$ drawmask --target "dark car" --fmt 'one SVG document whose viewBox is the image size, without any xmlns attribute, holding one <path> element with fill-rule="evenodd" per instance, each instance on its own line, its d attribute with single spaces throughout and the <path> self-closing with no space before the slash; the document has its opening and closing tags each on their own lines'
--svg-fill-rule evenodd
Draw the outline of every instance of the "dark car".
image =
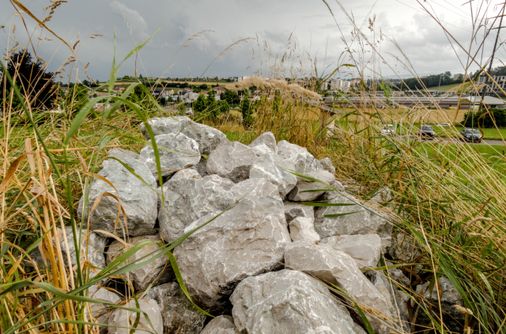
<svg viewBox="0 0 506 334">
<path fill-rule="evenodd" d="M 420 129 L 419 134 L 422 139 L 432 139 L 436 137 L 436 134 L 432 127 L 432 126 L 423 124 Z"/>
<path fill-rule="evenodd" d="M 462 137 L 464 141 L 469 142 L 474 142 L 478 143 L 482 141 L 483 136 L 481 132 L 477 129 L 473 128 L 464 128 L 461 132 Z"/>
</svg>

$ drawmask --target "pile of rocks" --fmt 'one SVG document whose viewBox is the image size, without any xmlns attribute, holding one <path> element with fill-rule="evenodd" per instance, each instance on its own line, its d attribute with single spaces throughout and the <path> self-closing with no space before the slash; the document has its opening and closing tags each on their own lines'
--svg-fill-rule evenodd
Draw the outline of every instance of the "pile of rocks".
<svg viewBox="0 0 506 334">
<path fill-rule="evenodd" d="M 83 244 L 88 250 L 81 255 L 97 272 L 134 245 L 147 244 L 129 260 L 148 262 L 124 276 L 142 297 L 138 300 L 123 300 L 109 288 L 98 286 L 90 291 L 91 297 L 140 309 L 140 313 L 120 308 L 112 309 L 96 303 L 91 311 L 99 321 L 107 323 L 109 333 L 129 333 L 128 326 L 137 323 L 137 330 L 160 333 L 364 333 L 363 323 L 355 309 L 360 308 L 375 331 L 379 333 L 404 332 L 408 299 L 386 276 L 394 277 L 401 285 L 407 278 L 398 270 L 385 273 L 374 269 L 387 249 L 392 249 L 391 225 L 386 216 L 347 193 L 334 176 L 334 169 L 329 159 L 318 160 L 304 148 L 285 141 L 277 142 L 272 133 L 264 133 L 249 145 L 228 141 L 222 132 L 195 122 L 186 117 L 152 118 L 148 123 L 158 147 L 152 148 L 150 139 L 139 154 L 119 149 L 112 150 L 101 171 L 79 203 L 80 220 L 90 228 L 84 232 Z M 175 282 L 163 248 L 168 242 L 175 246 L 173 253 L 185 284 L 193 300 L 214 315 L 223 314 L 210 321 L 193 307 Z M 104 230 L 124 240 L 106 239 L 99 233 Z M 75 250 L 70 250 L 69 258 L 75 258 Z"/>
</svg>

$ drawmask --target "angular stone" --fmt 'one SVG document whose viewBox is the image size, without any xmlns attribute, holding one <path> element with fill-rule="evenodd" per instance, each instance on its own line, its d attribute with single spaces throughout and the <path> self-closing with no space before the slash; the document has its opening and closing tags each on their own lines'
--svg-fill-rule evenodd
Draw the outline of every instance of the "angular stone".
<svg viewBox="0 0 506 334">
<path fill-rule="evenodd" d="M 376 234 L 366 234 L 362 235 L 345 235 L 330 237 L 322 239 L 321 243 L 326 244 L 337 250 L 341 251 L 351 256 L 356 262 L 359 268 L 363 270 L 364 269 L 377 266 L 379 259 L 380 259 L 382 247 L 381 242 L 381 238 Z"/>
<path fill-rule="evenodd" d="M 119 303 L 121 299 L 119 295 L 110 290 L 103 287 L 92 286 L 89 289 L 88 297 L 96 300 L 97 301 L 103 301 L 104 303 L 89 303 L 91 312 L 91 314 L 96 320 L 99 324 L 107 324 L 109 317 L 113 310 L 105 303 L 111 303 L 115 304 Z"/>
<path fill-rule="evenodd" d="M 160 251 L 161 246 L 159 245 L 160 239 L 158 235 L 154 236 L 144 236 L 131 238 L 128 243 L 122 243 L 118 241 L 114 241 L 109 247 L 107 251 L 107 260 L 108 264 L 132 247 L 147 240 L 151 241 L 137 251 L 126 263 L 127 264 L 136 263 L 152 259 L 149 263 L 128 273 L 128 278 L 131 279 L 136 289 L 141 291 L 145 289 L 151 284 L 157 282 L 166 278 L 168 274 L 161 273 L 166 269 L 168 270 L 166 256 L 162 255 L 156 256 L 155 253 Z"/>
<path fill-rule="evenodd" d="M 156 117 L 149 120 L 148 121 L 155 135 L 164 134 L 177 134 L 181 133 L 194 140 L 199 144 L 200 153 L 204 154 L 208 154 L 223 142 L 227 141 L 225 134 L 216 129 L 203 124 L 197 123 L 184 116 L 178 116 L 174 117 L 161 117 L 163 118 Z M 141 124 L 141 129 L 147 140 L 149 137 L 145 128 L 144 124 Z"/>
<path fill-rule="evenodd" d="M 254 140 L 252 142 L 249 146 L 253 147 L 262 146 L 264 145 L 266 147 L 273 153 L 277 153 L 277 145 L 275 137 L 272 133 L 273 132 L 265 132 L 259 136 Z"/>
<path fill-rule="evenodd" d="M 334 192 L 327 194 L 329 198 L 328 202 L 335 205 L 315 209 L 315 228 L 322 238 L 340 235 L 369 234 L 378 234 L 382 240 L 382 245 L 384 248 L 390 245 L 392 225 L 387 219 L 386 215 L 378 213 L 377 211 L 361 203 L 351 195 L 341 192 Z"/>
<path fill-rule="evenodd" d="M 422 257 L 422 253 L 420 248 L 417 244 L 413 236 L 399 230 L 392 239 L 391 246 L 389 249 L 389 253 L 392 257 L 392 258 L 405 263 L 415 263 Z"/>
<path fill-rule="evenodd" d="M 207 170 L 209 174 L 216 174 L 229 179 L 235 182 L 239 182 L 248 178 L 250 173 L 251 166 L 256 163 L 261 154 L 252 148 L 238 142 L 224 142 L 211 152 L 207 161 Z"/>
<path fill-rule="evenodd" d="M 185 228 L 192 223 L 202 217 L 215 212 L 221 212 L 230 208 L 244 196 L 256 194 L 263 196 L 265 192 L 269 193 L 272 189 L 271 183 L 264 179 L 249 179 L 235 184 L 231 180 L 215 175 L 209 175 L 202 178 L 194 169 L 178 171 L 163 187 L 163 204 L 160 208 L 159 212 L 160 234 L 162 239 L 169 242 L 174 240 L 181 236 Z"/>
<path fill-rule="evenodd" d="M 157 202 L 156 181 L 152 173 L 136 153 L 118 149 L 114 149 L 109 152 L 109 158 L 103 162 L 103 168 L 98 174 L 112 184 L 112 186 L 98 178 L 92 182 L 87 199 L 84 194 L 79 203 L 78 216 L 85 224 L 88 219 L 92 230 L 100 229 L 115 233 L 124 232 L 120 234 L 135 236 L 155 233 L 154 229 L 157 213 Z M 90 210 L 96 206 L 90 216 Z M 122 220 L 126 218 L 126 226 Z M 122 211 L 118 208 L 121 203 Z"/>
<path fill-rule="evenodd" d="M 424 297 L 433 301 L 434 302 L 438 302 L 438 289 L 441 296 L 440 298 L 442 303 L 462 305 L 462 299 L 456 288 L 453 285 L 446 277 L 440 277 L 438 280 L 439 286 L 439 290 L 435 285 L 430 282 L 426 282 L 416 287 L 416 292 L 419 294 L 423 294 Z"/>
<path fill-rule="evenodd" d="M 323 283 L 301 272 L 286 269 L 280 271 L 267 273 L 259 276 L 249 277 L 242 281 L 235 290 L 230 299 L 233 305 L 232 312 L 235 324 L 240 332 L 255 334 L 260 333 L 288 333 L 292 334 L 321 333 L 355 333 L 355 326 L 347 310 L 329 291 Z"/>
<path fill-rule="evenodd" d="M 163 334 L 163 323 L 160 306 L 156 302 L 155 300 L 147 298 L 143 298 L 138 301 L 139 307 L 137 308 L 135 300 L 131 300 L 125 307 L 140 310 L 138 312 L 122 309 L 117 309 L 113 311 L 109 319 L 108 334 L 143 334 L 148 333 Z M 139 322 L 133 331 L 134 327 L 137 321 Z"/>
<path fill-rule="evenodd" d="M 307 243 L 298 242 L 290 244 L 286 249 L 285 254 L 285 267 L 293 269 L 303 271 L 324 281 L 333 284 L 338 284 L 348 295 L 353 300 L 359 304 L 365 313 L 374 329 L 379 333 L 389 333 L 388 328 L 383 319 L 392 319 L 392 306 L 391 301 L 387 300 L 362 273 L 353 259 L 345 253 L 336 250 L 327 245 L 318 245 Z"/>
<path fill-rule="evenodd" d="M 181 133 L 175 134 L 171 133 L 154 136 L 157 144 L 160 161 L 160 171 L 163 177 L 171 175 L 178 171 L 198 164 L 201 158 L 198 143 L 194 140 Z M 153 175 L 157 175 L 156 158 L 150 141 L 141 151 L 140 155 L 150 169 Z"/>
<path fill-rule="evenodd" d="M 279 191 L 280 195 L 284 198 L 296 185 L 298 180 L 296 176 L 283 168 L 278 160 L 275 155 L 271 154 L 265 154 L 264 156 L 258 159 L 258 161 L 253 164 L 250 169 L 249 176 L 251 178 L 264 178 L 268 180 L 272 183 L 278 186 Z"/>
<path fill-rule="evenodd" d="M 233 205 L 236 201 L 236 195 L 231 191 L 235 184 L 231 181 L 216 175 L 210 175 L 202 178 L 194 169 L 184 170 L 177 173 L 167 182 L 163 185 L 163 201 L 159 211 L 160 234 L 162 239 L 168 242 L 175 240 L 182 235 L 184 228 L 196 220 L 212 212 L 225 210 Z"/>
<path fill-rule="evenodd" d="M 76 230 L 78 239 L 80 234 L 81 239 L 78 243 L 80 246 L 80 262 L 81 266 L 91 267 L 91 272 L 96 273 L 105 267 L 104 249 L 106 244 L 106 239 L 91 231 L 83 230 Z M 72 230 L 72 226 L 65 226 L 65 230 L 57 228 L 58 239 L 60 242 L 60 246 L 63 253 L 63 259 L 66 260 L 70 258 L 72 266 L 77 266 L 77 259 Z"/>
<path fill-rule="evenodd" d="M 278 148 L 277 155 L 285 161 L 288 167 L 300 174 L 308 174 L 315 171 L 323 168 L 322 164 L 311 154 L 307 150 L 307 149 L 294 144 L 288 142 L 283 140 L 278 143 L 277 148 Z"/>
<path fill-rule="evenodd" d="M 393 194 L 391 189 L 387 187 L 382 187 L 374 194 L 368 202 L 369 203 L 376 203 L 384 206 L 389 204 L 393 199 Z"/>
<path fill-rule="evenodd" d="M 312 218 L 314 221 L 314 208 L 311 206 L 298 203 L 294 202 L 284 202 L 285 214 L 286 219 L 289 224 L 293 219 L 297 217 L 301 217 Z"/>
<path fill-rule="evenodd" d="M 183 278 L 192 296 L 206 308 L 220 308 L 237 283 L 246 277 L 279 268 L 282 264 L 284 248 L 290 241 L 285 219 L 283 204 L 280 198 L 276 187 L 262 179 L 258 179 L 255 183 L 263 180 L 264 187 L 245 196 L 231 209 L 218 216 L 216 212 L 203 217 L 187 227 L 186 232 L 207 222 L 214 217 L 214 220 L 193 234 L 174 250 L 175 255 Z"/>
<path fill-rule="evenodd" d="M 293 242 L 298 241 L 305 241 L 313 243 L 316 243 L 320 241 L 320 236 L 316 232 L 314 228 L 314 219 L 301 217 L 297 217 L 290 222 L 289 225 L 290 236 Z"/>
<path fill-rule="evenodd" d="M 297 184 L 287 197 L 291 201 L 301 202 L 306 201 L 311 201 L 315 200 L 331 188 L 331 183 L 335 180 L 334 175 L 323 169 L 317 169 L 319 170 L 309 172 L 303 175 L 308 177 L 299 177 L 299 180 Z"/>
<path fill-rule="evenodd" d="M 239 334 L 239 332 L 236 328 L 234 323 L 232 317 L 228 316 L 218 316 L 211 320 L 206 326 L 199 334 Z"/>
<path fill-rule="evenodd" d="M 334 175 L 335 175 L 336 171 L 336 170 L 331 159 L 328 157 L 322 158 L 324 159 L 319 160 L 324 170 L 325 170 Z"/>
<path fill-rule="evenodd" d="M 206 317 L 198 312 L 194 308 L 187 298 L 182 294 L 181 289 L 175 281 L 157 286 L 149 290 L 147 296 L 157 301 L 157 302 L 161 307 L 164 329 L 164 333 L 171 333 L 188 334 L 199 333 L 203 328 Z"/>
</svg>

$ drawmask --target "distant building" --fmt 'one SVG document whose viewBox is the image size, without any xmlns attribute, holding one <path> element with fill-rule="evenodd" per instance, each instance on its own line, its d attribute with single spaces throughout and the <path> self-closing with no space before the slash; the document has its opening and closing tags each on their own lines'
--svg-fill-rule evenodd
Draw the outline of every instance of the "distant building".
<svg viewBox="0 0 506 334">
<path fill-rule="evenodd" d="M 479 81 L 479 83 L 484 84 L 485 93 L 502 95 L 506 95 L 503 93 L 506 92 L 506 75 L 501 75 L 499 76 L 492 76 L 492 80 L 490 77 L 486 76 L 480 76 Z"/>
</svg>

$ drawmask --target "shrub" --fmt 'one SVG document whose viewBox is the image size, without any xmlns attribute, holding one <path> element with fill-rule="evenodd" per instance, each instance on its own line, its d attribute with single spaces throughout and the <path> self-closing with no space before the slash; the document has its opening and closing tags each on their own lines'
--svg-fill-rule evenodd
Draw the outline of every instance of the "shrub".
<svg viewBox="0 0 506 334">
<path fill-rule="evenodd" d="M 466 127 L 480 127 L 485 128 L 502 127 L 506 127 L 506 110 L 494 108 L 495 109 L 484 110 L 480 112 L 473 112 L 471 111 L 466 113 L 463 120 L 462 125 Z"/>
</svg>

